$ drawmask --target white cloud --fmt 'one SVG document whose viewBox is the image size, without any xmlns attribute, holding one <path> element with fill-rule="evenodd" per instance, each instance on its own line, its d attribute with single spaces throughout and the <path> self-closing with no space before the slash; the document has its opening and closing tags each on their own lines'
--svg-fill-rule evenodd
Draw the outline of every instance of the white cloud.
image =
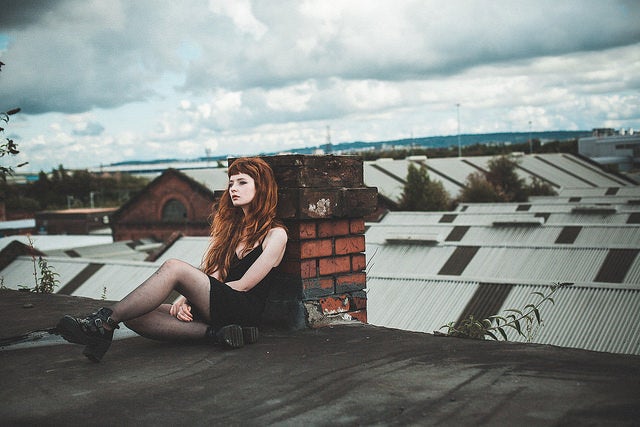
<svg viewBox="0 0 640 427">
<path fill-rule="evenodd" d="M 378 140 L 457 133 L 456 104 L 460 103 L 462 132 L 527 130 L 531 120 L 535 130 L 578 129 L 607 126 L 640 128 L 640 25 L 640 3 L 627 1 L 472 1 L 416 0 L 344 1 L 338 0 L 208 1 L 163 2 L 118 0 L 77 2 L 60 0 L 47 2 L 13 2 L 0 18 L 0 58 L 6 65 L 0 74 L 0 100 L 23 109 L 7 126 L 33 167 L 47 169 L 61 163 L 83 166 L 142 158 L 183 157 L 210 147 L 214 154 L 266 152 L 325 143 L 327 125 L 331 125 L 333 141 Z M 65 147 L 75 151 L 73 156 L 65 156 Z"/>
</svg>

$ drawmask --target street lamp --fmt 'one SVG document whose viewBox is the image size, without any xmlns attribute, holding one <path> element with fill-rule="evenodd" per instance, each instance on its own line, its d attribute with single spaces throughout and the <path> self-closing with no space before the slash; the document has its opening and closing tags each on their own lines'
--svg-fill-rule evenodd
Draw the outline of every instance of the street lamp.
<svg viewBox="0 0 640 427">
<path fill-rule="evenodd" d="M 532 122 L 530 121 L 528 122 L 529 126 L 529 142 L 530 154 L 533 154 L 532 143 L 531 132 L 531 128 Z"/>
</svg>

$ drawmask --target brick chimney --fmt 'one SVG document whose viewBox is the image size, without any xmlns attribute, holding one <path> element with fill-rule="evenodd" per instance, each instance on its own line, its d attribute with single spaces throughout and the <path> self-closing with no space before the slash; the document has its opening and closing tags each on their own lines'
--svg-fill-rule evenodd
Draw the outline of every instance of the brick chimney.
<svg viewBox="0 0 640 427">
<path fill-rule="evenodd" d="M 264 157 L 274 171 L 279 187 L 278 217 L 283 220 L 289 231 L 289 241 L 284 259 L 279 268 L 280 279 L 273 289 L 266 308 L 264 321 L 268 325 L 293 329 L 322 326 L 338 320 L 358 320 L 366 323 L 366 294 L 364 217 L 376 210 L 377 202 L 377 188 L 364 186 L 362 160 L 352 156 L 334 156 L 283 155 Z"/>
</svg>

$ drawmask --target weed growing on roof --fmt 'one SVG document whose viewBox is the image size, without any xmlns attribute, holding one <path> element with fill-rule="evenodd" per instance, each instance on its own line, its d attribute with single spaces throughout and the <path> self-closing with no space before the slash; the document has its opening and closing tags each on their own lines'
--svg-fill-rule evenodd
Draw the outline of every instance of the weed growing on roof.
<svg viewBox="0 0 640 427">
<path fill-rule="evenodd" d="M 506 309 L 504 315 L 493 315 L 487 318 L 480 320 L 471 315 L 457 324 L 454 321 L 444 325 L 439 329 L 446 329 L 445 336 L 450 336 L 483 340 L 486 336 L 496 340 L 500 340 L 500 337 L 507 341 L 508 339 L 506 332 L 507 328 L 512 328 L 521 336 L 525 338 L 530 342 L 536 326 L 542 325 L 542 320 L 539 309 L 545 303 L 549 302 L 555 305 L 555 301 L 551 296 L 559 289 L 573 285 L 573 283 L 563 282 L 565 283 L 554 283 L 546 295 L 540 292 L 532 292 L 532 294 L 540 298 L 537 302 L 528 304 L 521 310 L 517 309 Z M 436 331 L 436 335 L 442 335 L 442 333 Z M 527 336 L 523 331 L 527 331 Z M 526 327 L 523 328 L 522 322 Z"/>
<path fill-rule="evenodd" d="M 42 256 L 38 256 L 36 262 L 36 251 L 31 236 L 27 236 L 31 251 L 31 256 L 33 264 L 33 273 L 35 285 L 32 291 L 38 293 L 53 293 L 54 288 L 58 285 L 59 281 L 57 278 L 58 275 Z M 25 290 L 29 288 L 21 286 L 21 290 Z M 38 278 L 38 268 L 40 273 L 40 278 Z"/>
<path fill-rule="evenodd" d="M 54 288 L 58 285 L 58 281 L 57 277 L 59 274 L 53 271 L 44 258 L 40 256 L 38 259 L 38 265 L 40 270 L 41 276 L 39 282 L 36 278 L 36 285 L 33 290 L 33 292 L 40 293 L 53 293 Z"/>
</svg>

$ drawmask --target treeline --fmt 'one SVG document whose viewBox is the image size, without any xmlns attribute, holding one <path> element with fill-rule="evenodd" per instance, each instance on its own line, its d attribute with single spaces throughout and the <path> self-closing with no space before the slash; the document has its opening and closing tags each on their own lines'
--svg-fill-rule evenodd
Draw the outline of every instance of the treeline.
<svg viewBox="0 0 640 427">
<path fill-rule="evenodd" d="M 117 207 L 141 190 L 149 183 L 148 179 L 138 177 L 125 173 L 103 174 L 97 174 L 84 170 L 66 170 L 61 164 L 57 169 L 53 169 L 50 173 L 40 172 L 36 181 L 23 184 L 12 184 L 5 182 L 0 182 L 1 188 L 0 194 L 4 194 L 5 207 L 8 217 L 22 217 L 32 215 L 37 211 L 73 208 L 104 207 Z"/>
<path fill-rule="evenodd" d="M 492 156 L 503 155 L 515 152 L 523 152 L 529 154 L 532 148 L 534 153 L 565 153 L 578 154 L 578 146 L 577 139 L 551 141 L 541 145 L 540 139 L 532 139 L 531 148 L 528 142 L 511 144 L 495 143 L 496 144 L 479 143 L 471 145 L 461 146 L 461 152 L 462 156 Z M 366 161 L 375 160 L 379 158 L 384 158 L 403 159 L 409 156 L 425 155 L 429 158 L 433 158 L 454 157 L 458 155 L 458 146 L 442 147 L 403 146 L 385 150 L 365 151 L 359 151 L 352 153 L 359 155 Z"/>
</svg>

